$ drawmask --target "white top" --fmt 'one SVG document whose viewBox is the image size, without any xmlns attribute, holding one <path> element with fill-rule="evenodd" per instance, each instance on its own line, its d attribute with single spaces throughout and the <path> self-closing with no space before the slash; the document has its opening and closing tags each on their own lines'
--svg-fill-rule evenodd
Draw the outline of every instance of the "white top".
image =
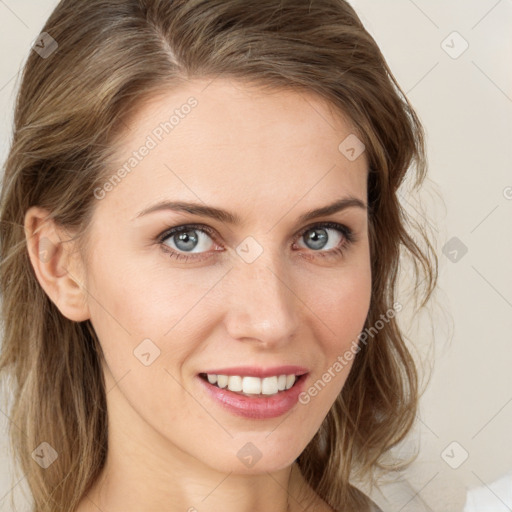
<svg viewBox="0 0 512 512">
<path fill-rule="evenodd" d="M 483 486 L 468 490 L 464 512 L 510 512 L 512 509 L 512 473 L 509 473 L 487 486 Z"/>
</svg>

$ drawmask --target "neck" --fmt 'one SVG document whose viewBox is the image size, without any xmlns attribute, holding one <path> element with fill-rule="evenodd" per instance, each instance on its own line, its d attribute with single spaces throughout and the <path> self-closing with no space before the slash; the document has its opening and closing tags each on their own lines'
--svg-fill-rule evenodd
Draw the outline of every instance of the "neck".
<svg viewBox="0 0 512 512">
<path fill-rule="evenodd" d="M 112 511 L 137 512 L 141 510 L 175 512 L 211 512 L 221 510 L 225 512 L 266 512 L 270 510 L 277 512 L 293 512 L 304 509 L 298 504 L 302 503 L 305 488 L 310 490 L 303 478 L 297 463 L 278 471 L 252 475 L 244 475 L 233 473 L 222 473 L 197 465 L 176 463 L 178 459 L 173 459 L 173 468 L 163 467 L 162 460 L 157 457 L 147 457 L 142 465 L 134 462 L 142 460 L 132 451 L 125 459 L 125 464 L 120 464 L 119 457 L 114 464 L 115 453 L 109 445 L 109 458 L 95 486 L 89 494 L 91 511 L 104 510 Z"/>
</svg>

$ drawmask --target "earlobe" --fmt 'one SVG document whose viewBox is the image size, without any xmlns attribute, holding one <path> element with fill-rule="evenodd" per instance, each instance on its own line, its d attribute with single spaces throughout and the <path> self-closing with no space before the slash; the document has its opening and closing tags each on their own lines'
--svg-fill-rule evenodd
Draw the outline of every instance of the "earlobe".
<svg viewBox="0 0 512 512">
<path fill-rule="evenodd" d="M 66 318 L 78 322 L 86 320 L 90 318 L 86 297 L 86 292 L 82 280 L 83 270 L 76 253 L 73 253 L 73 241 L 68 241 L 63 231 L 57 227 L 53 220 L 49 219 L 49 212 L 39 207 L 31 207 L 25 214 L 24 228 L 29 257 L 37 279 L 43 290 Z"/>
</svg>

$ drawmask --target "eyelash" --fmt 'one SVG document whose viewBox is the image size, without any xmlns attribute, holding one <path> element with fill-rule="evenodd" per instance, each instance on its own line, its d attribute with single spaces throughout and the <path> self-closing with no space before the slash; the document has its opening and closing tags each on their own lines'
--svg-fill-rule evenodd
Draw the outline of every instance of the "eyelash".
<svg viewBox="0 0 512 512">
<path fill-rule="evenodd" d="M 326 258 L 331 258 L 342 257 L 346 249 L 356 241 L 355 234 L 351 229 L 344 225 L 332 222 L 323 222 L 304 228 L 299 234 L 294 237 L 293 243 L 295 244 L 306 232 L 321 228 L 328 228 L 335 229 L 343 235 L 343 240 L 338 247 L 327 251 L 313 251 L 317 257 Z M 204 256 L 198 255 L 188 255 L 180 253 L 173 249 L 169 248 L 164 242 L 173 236 L 189 230 L 197 230 L 202 231 L 209 235 L 215 242 L 215 233 L 213 229 L 205 225 L 197 224 L 186 224 L 168 229 L 162 233 L 156 238 L 163 251 L 170 257 L 181 261 L 185 261 L 192 259 L 199 261 L 209 258 L 209 255 Z M 303 257 L 309 258 L 308 255 Z"/>
</svg>

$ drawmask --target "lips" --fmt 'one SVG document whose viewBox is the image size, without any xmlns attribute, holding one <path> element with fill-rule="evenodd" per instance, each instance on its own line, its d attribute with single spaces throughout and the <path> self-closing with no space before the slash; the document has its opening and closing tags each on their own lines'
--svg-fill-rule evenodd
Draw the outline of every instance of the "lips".
<svg viewBox="0 0 512 512">
<path fill-rule="evenodd" d="M 196 376 L 207 397 L 212 399 L 226 410 L 238 416 L 255 419 L 266 419 L 280 416 L 291 410 L 297 403 L 300 394 L 304 388 L 308 373 L 304 367 L 289 365 L 285 365 L 266 369 L 251 367 L 223 368 L 213 369 Z M 233 387 L 241 391 L 233 391 L 226 386 L 222 388 L 211 382 L 214 376 L 233 378 L 235 383 Z M 275 389 L 275 378 L 285 375 L 292 378 L 288 382 L 289 386 L 282 389 Z M 250 393 L 243 393 L 243 383 L 247 379 L 250 384 Z M 262 382 L 262 390 L 258 389 L 253 377 Z M 265 388 L 265 381 L 268 381 Z"/>
</svg>

